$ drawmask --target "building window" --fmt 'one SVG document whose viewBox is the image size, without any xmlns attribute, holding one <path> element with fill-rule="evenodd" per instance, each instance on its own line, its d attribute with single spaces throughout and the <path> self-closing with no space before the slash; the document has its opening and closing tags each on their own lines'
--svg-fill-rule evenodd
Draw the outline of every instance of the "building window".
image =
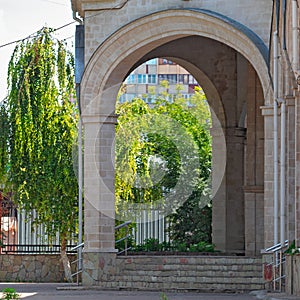
<svg viewBox="0 0 300 300">
<path fill-rule="evenodd" d="M 156 74 L 148 74 L 148 83 L 151 84 L 156 84 L 157 82 L 157 78 Z"/>
<path fill-rule="evenodd" d="M 189 80 L 189 75 L 187 74 L 182 74 L 178 75 L 178 83 L 183 84 L 188 84 Z"/>
<path fill-rule="evenodd" d="M 170 84 L 177 84 L 177 75 L 175 74 L 168 74 L 167 76 L 167 80 L 168 80 Z"/>
<path fill-rule="evenodd" d="M 160 74 L 158 75 L 159 81 L 160 82 L 164 80 L 168 80 L 167 75 L 168 74 Z"/>
<path fill-rule="evenodd" d="M 135 84 L 135 75 L 133 74 L 131 74 L 126 78 L 125 83 L 128 84 Z"/>
<path fill-rule="evenodd" d="M 138 74 L 137 83 L 140 84 L 146 84 L 147 82 L 147 75 L 145 74 Z"/>
<path fill-rule="evenodd" d="M 135 94 L 122 94 L 119 99 L 120 104 L 121 103 L 130 102 L 135 98 Z"/>
<path fill-rule="evenodd" d="M 192 84 L 197 85 L 197 81 L 195 79 L 192 75 L 189 75 L 189 84 Z"/>
</svg>

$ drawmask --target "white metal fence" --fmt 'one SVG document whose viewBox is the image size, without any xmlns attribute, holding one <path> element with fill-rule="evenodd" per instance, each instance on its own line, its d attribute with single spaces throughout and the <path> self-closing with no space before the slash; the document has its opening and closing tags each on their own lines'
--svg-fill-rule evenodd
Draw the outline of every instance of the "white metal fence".
<svg viewBox="0 0 300 300">
<path fill-rule="evenodd" d="M 152 209 L 150 210 L 141 210 L 136 216 L 136 226 L 133 232 L 134 239 L 136 244 L 142 244 L 146 239 L 153 238 L 159 240 L 159 242 L 169 242 L 169 235 L 168 231 L 169 223 L 168 217 L 167 217 L 159 210 Z"/>
</svg>

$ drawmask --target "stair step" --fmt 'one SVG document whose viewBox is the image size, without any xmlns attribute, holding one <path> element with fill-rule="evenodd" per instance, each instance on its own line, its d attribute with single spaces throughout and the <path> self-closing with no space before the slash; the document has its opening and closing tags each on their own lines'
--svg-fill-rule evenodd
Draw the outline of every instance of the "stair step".
<svg viewBox="0 0 300 300">
<path fill-rule="evenodd" d="M 264 284 L 262 274 L 262 260 L 258 258 L 247 257 L 193 256 L 132 256 L 123 257 L 121 256 L 116 259 L 117 270 L 116 275 L 111 277 L 120 289 L 159 289 L 182 290 L 217 291 L 240 291 L 260 289 L 264 288 Z"/>
</svg>

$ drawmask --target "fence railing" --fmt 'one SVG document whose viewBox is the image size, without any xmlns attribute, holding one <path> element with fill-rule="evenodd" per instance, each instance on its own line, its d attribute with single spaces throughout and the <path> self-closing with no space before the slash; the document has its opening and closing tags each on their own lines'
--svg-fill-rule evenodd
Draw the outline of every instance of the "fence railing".
<svg viewBox="0 0 300 300">
<path fill-rule="evenodd" d="M 271 273 L 271 284 L 270 288 L 274 291 L 276 291 L 281 292 L 285 290 L 286 267 L 286 259 L 285 252 L 288 246 L 288 240 L 286 240 L 283 244 L 279 243 L 271 247 L 267 248 L 262 251 L 262 254 L 267 255 L 271 255 L 271 261 L 265 265 L 265 269 L 271 271 L 267 273 Z"/>
<path fill-rule="evenodd" d="M 165 216 L 165 212 L 154 208 L 146 209 L 135 213 L 135 226 L 133 230 L 133 237 L 136 244 L 142 244 L 146 239 L 153 238 L 157 239 L 160 242 L 169 242 L 170 240 L 169 236 L 168 229 L 170 225 L 170 220 Z"/>
<path fill-rule="evenodd" d="M 33 226 L 37 214 L 34 210 L 28 213 L 23 210 L 18 209 L 10 199 L 10 194 L 5 195 L 0 191 L 0 254 L 54 254 L 60 252 L 60 238 L 58 232 L 54 238 L 47 235 L 45 227 L 41 224 Z M 67 253 L 75 253 L 71 250 L 76 244 L 76 237 L 75 234 L 72 240 L 68 242 L 67 249 Z"/>
<path fill-rule="evenodd" d="M 1 245 L 1 253 L 4 254 L 56 254 L 60 253 L 61 247 L 60 245 L 54 245 L 34 244 L 26 244 L 24 245 L 20 244 L 9 244 L 5 245 Z M 75 246 L 76 245 L 68 245 L 67 248 L 67 253 L 73 254 L 77 252 L 73 250 L 72 250 Z"/>
</svg>

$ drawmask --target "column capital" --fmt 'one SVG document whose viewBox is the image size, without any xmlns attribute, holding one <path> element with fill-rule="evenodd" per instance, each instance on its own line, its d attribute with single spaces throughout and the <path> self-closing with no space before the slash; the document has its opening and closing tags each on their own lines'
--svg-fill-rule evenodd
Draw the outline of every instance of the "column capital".
<svg viewBox="0 0 300 300">
<path fill-rule="evenodd" d="M 291 96 L 287 96 L 285 97 L 286 103 L 286 105 L 289 106 L 295 106 L 295 97 Z"/>
<path fill-rule="evenodd" d="M 224 128 L 220 127 L 213 127 L 211 128 L 210 129 L 210 133 L 212 137 L 219 137 L 223 136 L 224 138 Z"/>
<path fill-rule="evenodd" d="M 93 115 L 83 114 L 81 116 L 83 124 L 91 123 L 106 124 L 112 124 L 116 125 L 117 123 L 117 121 L 118 115 L 114 114 L 108 115 L 95 114 Z"/>
<path fill-rule="evenodd" d="M 244 186 L 243 189 L 245 193 L 264 193 L 264 186 L 260 185 L 246 185 L 248 186 Z"/>
<path fill-rule="evenodd" d="M 262 112 L 262 114 L 264 117 L 269 116 L 273 116 L 273 109 L 274 111 L 273 105 L 268 105 L 266 106 L 261 106 L 260 108 Z"/>
<path fill-rule="evenodd" d="M 247 135 L 246 134 L 247 129 L 246 128 L 238 127 L 226 127 L 226 136 L 228 137 L 230 136 L 235 137 L 239 137 L 243 138 Z"/>
</svg>

